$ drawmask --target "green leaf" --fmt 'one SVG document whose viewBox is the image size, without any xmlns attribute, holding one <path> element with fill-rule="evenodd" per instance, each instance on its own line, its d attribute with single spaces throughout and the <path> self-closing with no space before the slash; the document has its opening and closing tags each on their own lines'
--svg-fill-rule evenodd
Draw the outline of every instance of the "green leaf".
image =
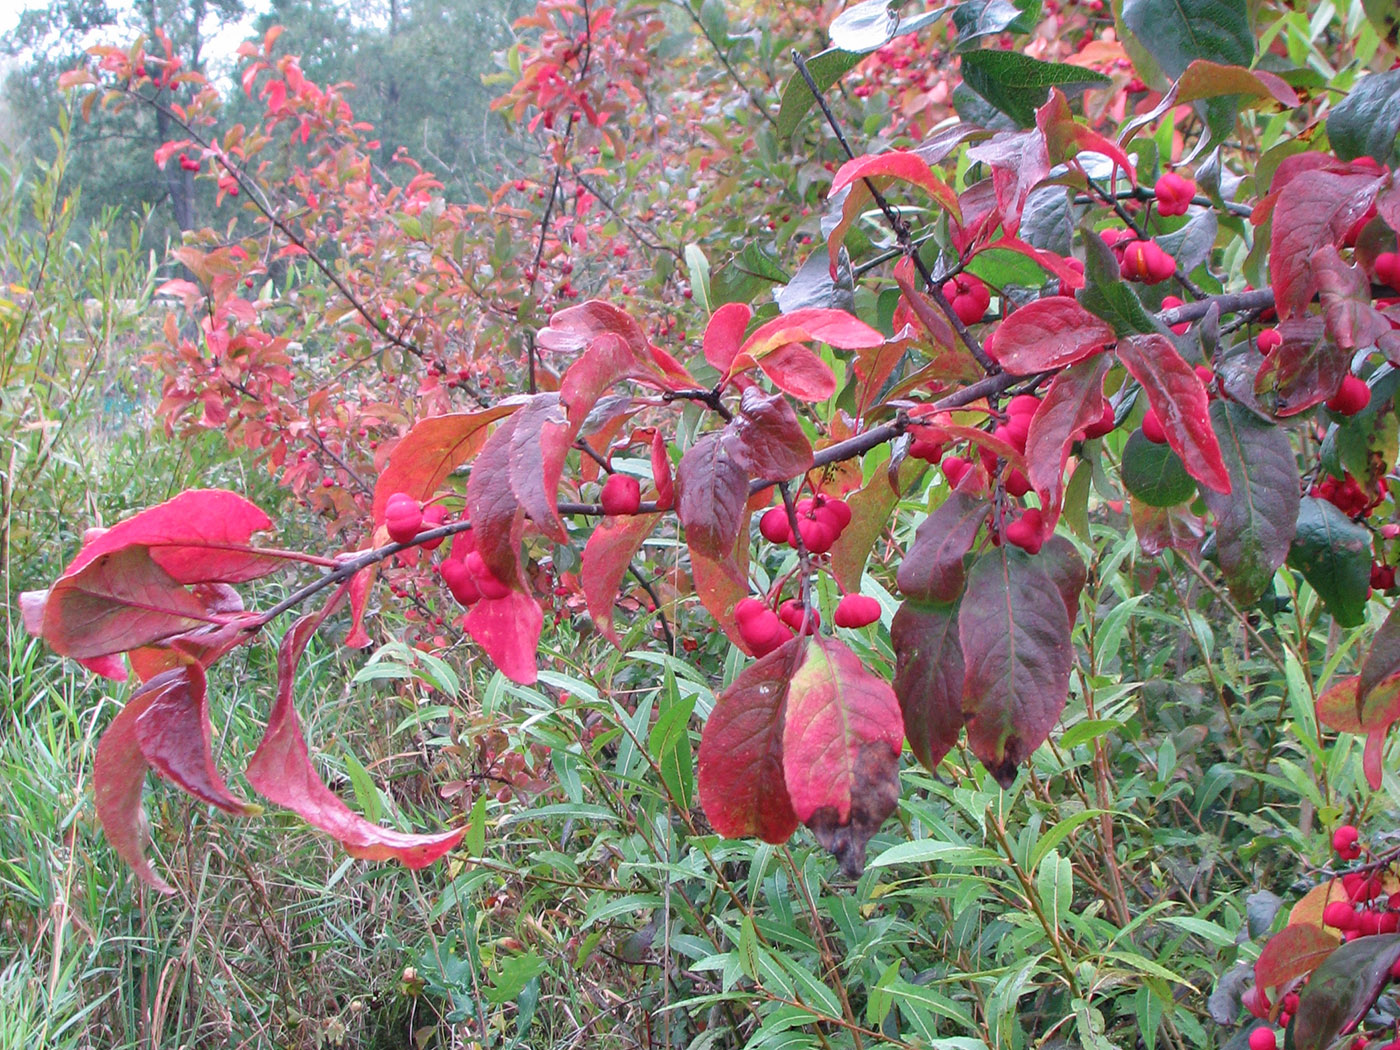
<svg viewBox="0 0 1400 1050">
<path fill-rule="evenodd" d="M 493 975 L 491 986 L 486 992 L 486 997 L 493 1003 L 499 1005 L 514 1001 L 520 994 L 528 982 L 545 971 L 546 963 L 544 959 L 532 951 L 523 954 L 506 956 L 501 962 L 499 973 Z"/>
<path fill-rule="evenodd" d="M 1122 10 L 1123 23 L 1158 63 L 1169 79 L 1176 80 L 1193 60 L 1202 59 L 1224 64 L 1249 67 L 1255 58 L 1255 41 L 1250 25 L 1246 0 L 1125 0 Z"/>
<path fill-rule="evenodd" d="M 1355 627 L 1362 623 L 1370 590 L 1371 540 L 1369 531 L 1363 526 L 1352 521 L 1329 501 L 1306 496 L 1301 502 L 1296 532 L 1287 560 L 1289 565 L 1299 571 L 1318 594 L 1340 626 Z"/>
<path fill-rule="evenodd" d="M 750 242 L 736 255 L 712 274 L 710 283 L 711 307 L 716 309 L 731 302 L 751 303 L 776 284 L 787 284 L 789 274 L 755 242 Z"/>
<path fill-rule="evenodd" d="M 648 750 L 660 769 L 662 777 L 677 807 L 682 811 L 689 811 L 694 792 L 694 779 L 693 756 L 688 728 L 695 701 L 695 696 L 679 696 L 673 673 L 667 668 L 660 714 L 651 731 L 648 741 Z"/>
<path fill-rule="evenodd" d="M 710 295 L 710 268 L 708 260 L 700 246 L 693 244 L 687 244 L 684 250 L 684 255 L 691 287 L 696 297 L 707 314 L 712 311 Z"/>
<path fill-rule="evenodd" d="M 965 45 L 978 38 L 1007 31 L 1015 33 L 1027 33 L 1032 31 L 1041 9 L 1040 0 L 1021 0 L 1020 5 L 1009 0 L 966 0 L 955 8 L 953 15 L 953 22 L 956 28 L 959 49 L 964 49 Z"/>
<path fill-rule="evenodd" d="M 1351 160 L 1363 155 L 1372 157 L 1383 164 L 1388 164 L 1395 151 L 1397 134 L 1400 134 L 1400 68 L 1383 73 L 1367 75 L 1358 81 L 1345 99 L 1331 110 L 1326 122 L 1328 137 L 1335 152 L 1344 160 Z"/>
<path fill-rule="evenodd" d="M 1157 332 L 1158 328 L 1130 286 L 1122 280 L 1117 258 L 1096 233 L 1086 233 L 1085 287 L 1077 293 L 1078 300 L 1084 307 L 1110 324 L 1118 335 L 1145 334 Z"/>
<path fill-rule="evenodd" d="M 1367 18 L 1381 36 L 1385 37 L 1393 46 L 1400 41 L 1400 11 L 1392 0 L 1362 0 L 1362 7 Z"/>
<path fill-rule="evenodd" d="M 1274 572 L 1284 562 L 1295 534 L 1300 500 L 1298 468 L 1286 433 L 1232 401 L 1212 401 L 1209 414 L 1233 488 L 1227 495 L 1208 489 L 1202 493 L 1217 522 L 1216 544 L 1219 562 L 1233 598 L 1243 605 L 1253 604 L 1270 584 Z"/>
<path fill-rule="evenodd" d="M 789 80 L 784 89 L 777 121 L 777 134 L 784 138 L 791 135 L 814 104 L 816 100 L 799 70 Z M 862 60 L 864 54 L 832 47 L 807 60 L 807 68 L 818 88 L 824 91 L 838 81 L 843 74 L 853 68 Z"/>
<path fill-rule="evenodd" d="M 996 50 L 978 50 L 962 54 L 962 74 L 966 84 L 984 99 L 1022 125 L 1028 127 L 1034 123 L 1036 109 L 1047 100 L 1051 87 L 1069 85 L 1107 85 L 1111 81 L 1104 75 L 1073 65 L 1040 61 L 1016 52 Z"/>
<path fill-rule="evenodd" d="M 1195 482 L 1186 470 L 1181 458 L 1167 445 L 1153 443 L 1140 429 L 1133 432 L 1124 447 L 1121 466 L 1121 477 L 1124 485 L 1135 498 L 1153 507 L 1166 507 L 1178 505 L 1191 499 L 1196 491 Z"/>
</svg>

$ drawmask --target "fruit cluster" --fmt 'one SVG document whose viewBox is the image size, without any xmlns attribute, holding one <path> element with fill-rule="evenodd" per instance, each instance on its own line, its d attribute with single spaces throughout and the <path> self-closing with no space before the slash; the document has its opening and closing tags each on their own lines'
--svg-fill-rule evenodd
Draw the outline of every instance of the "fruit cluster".
<svg viewBox="0 0 1400 1050">
<path fill-rule="evenodd" d="M 797 599 L 786 599 L 775 612 L 764 600 L 750 596 L 743 599 L 736 605 L 734 613 L 740 636 L 757 657 L 761 657 L 775 650 L 796 634 L 815 634 L 821 623 L 820 613 L 814 608 L 807 608 Z M 877 621 L 881 612 L 878 600 L 869 596 L 851 593 L 842 596 L 833 614 L 834 623 L 842 628 L 861 628 Z"/>
<path fill-rule="evenodd" d="M 1340 478 L 1330 475 L 1325 476 L 1311 487 L 1309 495 L 1329 501 L 1350 518 L 1363 518 L 1384 500 L 1384 493 L 1372 495 L 1349 473 Z"/>
<path fill-rule="evenodd" d="M 850 522 L 852 514 L 849 506 L 842 499 L 835 499 L 819 494 L 798 500 L 794 507 L 798 537 L 809 554 L 821 555 L 828 552 Z M 768 509 L 760 519 L 760 532 L 768 541 L 777 545 L 795 545 L 791 525 L 785 505 L 779 505 Z"/>
</svg>

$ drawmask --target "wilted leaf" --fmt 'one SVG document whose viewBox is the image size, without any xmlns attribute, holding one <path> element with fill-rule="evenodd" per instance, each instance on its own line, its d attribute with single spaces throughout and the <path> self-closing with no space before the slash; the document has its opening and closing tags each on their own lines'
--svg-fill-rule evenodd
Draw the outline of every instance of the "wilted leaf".
<svg viewBox="0 0 1400 1050">
<path fill-rule="evenodd" d="M 863 872 L 866 844 L 894 809 L 898 798 L 898 758 L 905 735 L 897 698 L 888 682 L 870 672 L 855 653 L 840 640 L 817 635 L 805 644 L 802 662 L 790 679 L 783 737 L 783 767 L 794 812 L 841 864 L 842 870 L 853 877 Z"/>
</svg>

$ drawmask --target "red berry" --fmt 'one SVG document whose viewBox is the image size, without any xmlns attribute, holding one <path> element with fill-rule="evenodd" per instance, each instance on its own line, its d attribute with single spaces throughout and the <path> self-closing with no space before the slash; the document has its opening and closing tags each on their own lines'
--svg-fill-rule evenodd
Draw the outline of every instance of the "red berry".
<svg viewBox="0 0 1400 1050">
<path fill-rule="evenodd" d="M 837 537 L 837 533 L 828 522 L 823 519 L 803 516 L 798 522 L 798 532 L 807 551 L 812 554 L 823 554 L 830 550 Z"/>
<path fill-rule="evenodd" d="M 462 560 L 448 559 L 439 564 L 439 571 L 454 599 L 463 606 L 469 607 L 482 597 L 470 571 Z"/>
<path fill-rule="evenodd" d="M 1145 437 L 1150 441 L 1156 444 L 1167 444 L 1167 436 L 1160 419 L 1153 409 L 1148 409 L 1142 420 L 1142 430 Z"/>
<path fill-rule="evenodd" d="M 791 532 L 786 507 L 779 505 L 771 508 L 761 516 L 759 525 L 760 533 L 770 542 L 778 545 L 789 543 L 791 539 Z"/>
<path fill-rule="evenodd" d="M 1377 562 L 1373 562 L 1370 574 L 1370 585 L 1373 590 L 1386 591 L 1395 587 L 1396 579 L 1396 570 L 1394 566 Z"/>
<path fill-rule="evenodd" d="M 637 513 L 641 502 L 639 480 L 632 476 L 615 473 L 609 476 L 603 487 L 600 497 L 600 502 L 606 515 L 628 515 Z"/>
<path fill-rule="evenodd" d="M 1176 296 L 1169 295 L 1163 298 L 1161 306 L 1164 311 L 1177 308 L 1185 305 L 1184 300 Z M 1172 332 L 1179 335 L 1184 334 L 1190 329 L 1190 321 L 1184 321 L 1170 326 Z"/>
<path fill-rule="evenodd" d="M 853 515 L 849 506 L 844 500 L 836 499 L 828 499 L 817 508 L 816 515 L 834 527 L 838 537 L 850 522 Z"/>
<path fill-rule="evenodd" d="M 419 502 L 403 492 L 396 492 L 389 497 L 385 509 L 385 523 L 390 539 L 396 543 L 408 543 L 420 531 L 423 523 L 423 510 Z"/>
<path fill-rule="evenodd" d="M 1021 394 L 1011 398 L 1006 407 L 1006 411 L 1009 417 L 1026 416 L 1032 416 L 1041 406 L 1040 399 L 1030 394 Z"/>
<path fill-rule="evenodd" d="M 1084 435 L 1085 439 L 1092 439 L 1104 436 L 1114 430 L 1116 426 L 1115 410 L 1111 402 L 1105 399 L 1103 411 L 1099 419 L 1087 428 Z"/>
<path fill-rule="evenodd" d="M 1355 826 L 1347 824 L 1337 828 L 1332 837 L 1332 847 L 1343 860 L 1355 860 L 1361 855 L 1361 849 L 1359 843 L 1359 832 Z"/>
<path fill-rule="evenodd" d="M 447 508 L 440 504 L 434 504 L 424 508 L 422 516 L 422 529 L 426 530 L 435 528 L 445 523 L 448 515 Z M 421 544 L 423 549 L 429 551 L 437 549 L 444 541 L 445 537 L 439 537 Z"/>
<path fill-rule="evenodd" d="M 907 453 L 910 457 L 919 459 L 932 463 L 937 463 L 941 460 L 944 449 L 942 443 L 922 436 L 914 436 Z"/>
<path fill-rule="evenodd" d="M 1349 373 L 1343 380 L 1337 391 L 1327 402 L 1327 407 L 1337 414 L 1344 416 L 1353 416 L 1367 407 L 1371 398 L 1371 391 L 1365 381 Z"/>
<path fill-rule="evenodd" d="M 739 635 L 757 657 L 761 657 L 777 649 L 792 636 L 791 632 L 786 628 L 776 613 L 763 606 L 758 612 L 738 622 Z"/>
<path fill-rule="evenodd" d="M 1276 1050 L 1277 1046 L 1276 1032 L 1270 1027 L 1261 1026 L 1254 1029 L 1249 1036 L 1248 1043 L 1250 1050 Z"/>
<path fill-rule="evenodd" d="M 1388 285 L 1392 289 L 1400 293 L 1400 254 L 1393 252 L 1385 252 L 1378 255 L 1375 260 L 1375 276 L 1378 282 Z"/>
<path fill-rule="evenodd" d="M 479 551 L 473 550 L 467 554 L 463 562 L 483 598 L 492 599 L 504 598 L 511 593 L 511 588 L 497 578 L 486 565 Z"/>
<path fill-rule="evenodd" d="M 780 604 L 778 615 L 783 623 L 796 632 L 801 630 L 805 619 L 807 634 L 814 634 L 820 625 L 820 613 L 814 608 L 804 614 L 804 604 L 798 599 L 789 599 Z"/>
<path fill-rule="evenodd" d="M 994 434 L 1011 444 L 1017 451 L 1024 452 L 1029 432 L 1031 417 L 1025 414 L 1011 416 L 1006 423 L 998 425 L 994 430 Z"/>
<path fill-rule="evenodd" d="M 880 603 L 873 597 L 860 594 L 847 594 L 842 597 L 833 614 L 833 621 L 836 626 L 850 628 L 861 628 L 879 620 L 881 613 Z"/>
<path fill-rule="evenodd" d="M 1322 918 L 1324 924 L 1344 932 L 1358 927 L 1357 916 L 1354 905 L 1348 901 L 1336 900 L 1326 905 Z"/>
<path fill-rule="evenodd" d="M 741 626 L 746 622 L 753 620 L 767 610 L 766 604 L 751 596 L 740 600 L 735 606 L 734 613 L 735 619 Z"/>
<path fill-rule="evenodd" d="M 1281 333 L 1276 328 L 1268 328 L 1260 331 L 1256 339 L 1256 344 L 1261 354 L 1267 356 L 1280 347 L 1283 341 Z"/>
<path fill-rule="evenodd" d="M 973 465 L 966 459 L 958 456 L 948 456 L 941 461 L 940 465 L 946 479 L 951 487 L 956 487 L 963 479 Z"/>
<path fill-rule="evenodd" d="M 1124 247 L 1120 268 L 1120 273 L 1123 279 L 1147 284 L 1157 284 L 1170 278 L 1175 272 L 1175 263 L 1171 256 L 1158 246 L 1154 240 L 1133 240 Z"/>
<path fill-rule="evenodd" d="M 1159 213 L 1164 216 L 1178 216 L 1186 213 L 1196 192 L 1197 187 L 1195 181 L 1173 173 L 1166 173 L 1159 178 L 1154 189 Z"/>
<path fill-rule="evenodd" d="M 1006 526 L 1004 532 L 1006 541 L 1019 547 L 1031 554 L 1038 553 L 1044 541 L 1042 512 L 1037 508 L 1027 508 L 1020 517 Z"/>
<path fill-rule="evenodd" d="M 964 273 L 957 276 L 944 283 L 941 290 L 964 325 L 971 325 L 981 321 L 990 306 L 991 294 L 986 285 L 976 276 Z"/>
</svg>

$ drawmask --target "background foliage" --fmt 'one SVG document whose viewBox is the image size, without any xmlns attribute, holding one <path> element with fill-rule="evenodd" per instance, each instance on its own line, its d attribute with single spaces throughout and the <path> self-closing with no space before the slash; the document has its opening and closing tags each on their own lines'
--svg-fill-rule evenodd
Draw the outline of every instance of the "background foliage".
<svg viewBox="0 0 1400 1050">
<path fill-rule="evenodd" d="M 866 873 L 849 877 L 804 831 L 783 846 L 715 837 L 698 806 L 694 765 L 701 724 L 747 661 L 685 592 L 677 532 L 663 527 L 641 552 L 655 594 L 625 594 L 611 646 L 577 590 L 578 555 L 562 544 L 539 561 L 540 585 L 561 589 L 533 685 L 508 681 L 457 633 L 450 601 L 422 566 L 396 569 L 372 625 L 377 647 L 368 658 L 315 644 L 297 673 L 306 731 L 326 780 L 368 817 L 406 830 L 470 819 L 463 849 L 422 872 L 352 861 L 283 813 L 241 824 L 163 788 L 148 796 L 154 851 L 183 892 L 169 901 L 137 890 L 96 827 L 89 788 L 94 742 L 130 693 L 57 661 L 8 616 L 6 718 L 0 761 L 0 1046 L 251 1045 L 1168 1047 L 1242 1045 L 1253 1022 L 1239 1004 L 1260 951 L 1295 901 L 1334 870 L 1332 827 L 1357 822 L 1382 856 L 1399 798 L 1389 762 L 1377 792 L 1366 787 L 1361 738 L 1318 725 L 1317 697 L 1359 665 L 1387 610 L 1346 583 L 1330 593 L 1298 563 L 1264 575 L 1262 602 L 1241 599 L 1211 562 L 1139 543 L 1191 524 L 1125 503 L 1114 469 L 1130 457 L 1128 426 L 1103 441 L 1082 514 L 1061 531 L 1089 568 L 1075 629 L 1070 698 L 1053 736 L 1006 791 L 959 745 L 933 774 L 905 762 L 898 811 L 871 842 Z M 555 310 L 594 296 L 623 304 L 656 343 L 694 354 L 711 310 L 804 294 L 890 326 L 898 293 L 830 276 L 820 213 L 843 152 L 815 111 L 801 112 L 790 52 L 819 56 L 840 5 L 408 5 L 369 25 L 322 5 L 279 3 L 249 56 L 287 95 L 178 83 L 191 127 L 267 129 L 241 186 L 205 157 L 174 183 L 150 162 L 157 145 L 186 137 L 145 106 L 93 107 L 91 124 L 57 115 L 64 24 L 117 34 L 162 25 L 187 71 L 202 71 L 202 40 L 234 7 L 122 12 L 61 6 L 24 24 L 27 61 L 9 96 L 32 134 L 0 186 L 8 296 L 2 298 L 6 599 L 55 578 L 89 523 L 107 523 L 188 487 L 235 487 L 275 514 L 285 547 L 355 546 L 388 448 L 411 422 L 519 389 L 550 390 L 571 358 L 534 338 Z M 1167 112 L 1132 153 L 1143 178 L 1205 143 L 1190 168 L 1216 206 L 1211 222 L 1150 217 L 1187 277 L 1213 294 L 1269 282 L 1231 201 L 1258 201 L 1272 172 L 1326 128 L 1334 151 L 1394 160 L 1395 126 L 1350 118 L 1340 102 L 1365 68 L 1376 85 L 1395 56 L 1393 29 L 1368 5 L 1171 5 L 1214 60 L 1274 70 L 1305 97 L 1299 108 L 1219 102 Z M 955 16 L 898 36 L 839 22 L 832 37 L 869 52 L 812 59 L 836 112 L 860 154 L 923 142 L 947 115 L 1005 129 L 1022 104 L 996 65 L 1017 54 L 1075 63 L 1058 82 L 1110 79 L 1083 99 L 1088 119 L 1107 136 L 1154 105 L 1187 64 L 1160 4 L 961 4 Z M 881 622 L 847 638 L 868 668 L 892 677 L 895 567 L 947 487 L 932 471 L 907 489 L 856 586 L 880 602 Z M 275 671 L 265 644 L 213 671 L 219 754 L 239 769 L 256 746 Z M 1374 413 L 1353 425 L 1322 415 L 1297 433 L 1302 463 L 1394 461 L 1396 417 L 1376 371 Z M 845 233 L 845 253 L 861 277 L 894 254 L 887 223 L 873 208 Z M 272 340 L 218 362 L 184 350 L 240 337 L 245 291 Z M 1019 259 L 991 253 L 973 268 L 998 290 L 1045 283 Z M 1384 569 L 1394 505 L 1381 487 L 1366 540 Z M 764 586 L 793 569 L 793 554 L 761 546 L 751 573 Z M 846 421 L 830 406 L 801 416 L 808 437 L 838 438 Z M 1067 253 L 1073 224 L 1049 213 L 1035 236 Z M 840 486 L 880 481 L 890 458 L 875 451 Z M 914 192 L 898 208 L 928 233 L 938 222 Z M 292 588 L 274 580 L 255 587 L 257 604 L 271 607 Z M 953 66 L 952 48 L 980 38 L 979 58 Z M 1382 1033 L 1396 1014 L 1382 998 L 1368 1026 Z M 187 234 L 173 258 L 148 253 L 179 230 Z M 1225 331 L 1252 351 L 1260 322 Z M 698 403 L 681 417 L 687 438 L 703 428 Z M 648 442 L 617 457 L 641 473 Z M 829 613 L 836 586 L 823 575 L 816 600 Z M 650 612 L 659 595 L 673 644 Z"/>
</svg>

